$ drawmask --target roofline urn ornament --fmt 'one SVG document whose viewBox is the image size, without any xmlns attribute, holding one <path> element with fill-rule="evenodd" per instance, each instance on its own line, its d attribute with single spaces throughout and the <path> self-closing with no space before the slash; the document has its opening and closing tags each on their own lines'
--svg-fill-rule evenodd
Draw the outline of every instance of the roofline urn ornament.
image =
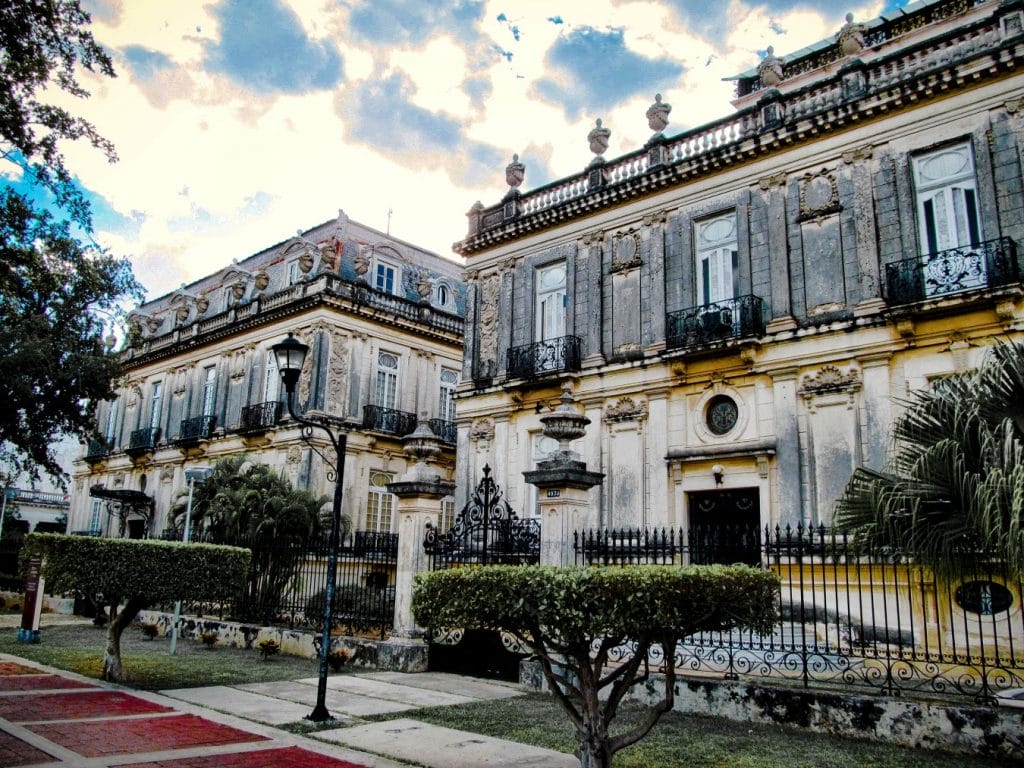
<svg viewBox="0 0 1024 768">
<path fill-rule="evenodd" d="M 846 22 L 836 35 L 836 40 L 841 52 L 845 56 L 850 56 L 859 53 L 865 46 L 865 37 L 866 25 L 854 21 L 854 17 L 853 13 L 847 13 L 845 18 Z"/>
<path fill-rule="evenodd" d="M 519 159 L 519 155 L 514 152 L 512 160 L 506 167 L 505 172 L 506 183 L 510 186 L 506 196 L 513 196 L 519 194 L 519 189 L 525 178 L 525 165 Z"/>
<path fill-rule="evenodd" d="M 602 154 L 608 149 L 611 132 L 610 129 L 603 127 L 603 123 L 601 118 L 597 118 L 595 122 L 595 126 L 587 135 L 590 150 L 596 155 L 590 162 L 591 166 L 603 164 L 606 161 Z"/>
<path fill-rule="evenodd" d="M 655 140 L 663 138 L 663 132 L 669 123 L 669 115 L 672 109 L 671 105 L 662 101 L 662 94 L 656 93 L 654 103 L 646 110 L 646 117 L 650 128 L 654 133 L 650 140 Z"/>
<path fill-rule="evenodd" d="M 768 45 L 765 56 L 759 64 L 757 69 L 757 73 L 762 87 L 767 88 L 773 87 L 779 84 L 783 79 L 783 63 L 782 59 L 774 55 L 774 46 Z"/>
</svg>

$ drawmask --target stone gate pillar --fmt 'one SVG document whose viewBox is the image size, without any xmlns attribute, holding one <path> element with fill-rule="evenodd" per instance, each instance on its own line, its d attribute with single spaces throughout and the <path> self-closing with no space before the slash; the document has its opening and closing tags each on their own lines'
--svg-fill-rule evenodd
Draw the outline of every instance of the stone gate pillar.
<svg viewBox="0 0 1024 768">
<path fill-rule="evenodd" d="M 413 580 L 416 574 L 425 571 L 428 565 L 424 544 L 427 526 L 438 524 L 442 498 L 453 493 L 454 483 L 443 481 L 438 474 L 431 472 L 426 462 L 440 453 L 440 440 L 432 433 L 424 420 L 417 429 L 404 439 L 404 453 L 416 462 L 399 481 L 388 485 L 388 491 L 397 497 L 398 545 L 395 588 L 395 608 L 393 629 L 389 639 L 378 645 L 378 668 L 382 670 L 409 672 L 422 672 L 427 670 L 428 647 L 421 629 L 416 625 L 411 608 Z"/>
<path fill-rule="evenodd" d="M 542 418 L 544 435 L 559 441 L 559 448 L 551 452 L 546 460 L 539 462 L 536 470 L 523 473 L 525 481 L 538 487 L 541 521 L 540 564 L 564 567 L 573 563 L 572 535 L 587 518 L 590 505 L 590 489 L 602 482 L 605 474 L 587 471 L 586 464 L 569 447 L 569 441 L 582 437 L 590 420 L 574 407 L 570 384 L 565 383 L 560 406 L 551 414 Z"/>
</svg>

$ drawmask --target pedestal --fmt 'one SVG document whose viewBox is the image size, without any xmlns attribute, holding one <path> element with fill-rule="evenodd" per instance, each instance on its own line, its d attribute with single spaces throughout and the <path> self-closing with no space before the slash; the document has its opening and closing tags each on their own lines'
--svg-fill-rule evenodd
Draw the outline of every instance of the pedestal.
<svg viewBox="0 0 1024 768">
<path fill-rule="evenodd" d="M 535 485 L 540 493 L 538 502 L 541 518 L 540 564 L 563 567 L 573 564 L 572 541 L 573 534 L 588 517 L 590 506 L 590 489 L 602 482 L 605 474 L 586 471 L 585 463 L 577 461 L 563 461 L 554 460 L 538 462 L 538 470 L 523 473 L 526 482 Z"/>
</svg>

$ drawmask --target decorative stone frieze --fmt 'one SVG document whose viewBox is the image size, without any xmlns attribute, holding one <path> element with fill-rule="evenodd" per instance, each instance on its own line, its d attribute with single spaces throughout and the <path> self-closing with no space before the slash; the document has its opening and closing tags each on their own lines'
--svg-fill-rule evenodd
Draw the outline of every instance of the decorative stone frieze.
<svg viewBox="0 0 1024 768">
<path fill-rule="evenodd" d="M 480 374 L 484 376 L 492 376 L 496 371 L 498 352 L 497 328 L 498 320 L 500 284 L 499 275 L 491 273 L 480 281 L 479 341 L 480 345 L 479 358 L 479 366 Z"/>
<path fill-rule="evenodd" d="M 835 172 L 825 168 L 815 173 L 807 173 L 800 179 L 800 220 L 817 219 L 836 212 L 841 209 L 838 192 L 838 186 Z"/>
<path fill-rule="evenodd" d="M 808 374 L 802 378 L 799 393 L 807 399 L 816 395 L 840 392 L 856 392 L 863 386 L 859 370 L 853 367 L 844 372 L 834 365 L 826 365 L 815 374 Z"/>
<path fill-rule="evenodd" d="M 642 399 L 635 399 L 625 396 L 606 406 L 604 414 L 604 421 L 611 423 L 630 421 L 642 421 L 647 418 L 648 410 L 646 401 Z"/>
<path fill-rule="evenodd" d="M 758 179 L 758 186 L 764 191 L 768 191 L 774 187 L 785 187 L 787 182 L 788 177 L 786 173 L 782 172 Z"/>
<path fill-rule="evenodd" d="M 469 437 L 471 441 L 489 441 L 493 440 L 495 432 L 495 428 L 493 420 L 489 418 L 478 419 L 473 422 L 469 432 Z"/>
<path fill-rule="evenodd" d="M 614 250 L 609 273 L 625 272 L 638 268 L 642 265 L 640 250 L 639 232 L 629 231 L 618 236 L 614 242 Z"/>
<path fill-rule="evenodd" d="M 845 164 L 850 165 L 869 160 L 873 157 L 874 147 L 870 144 L 848 150 L 842 153 L 841 157 Z"/>
</svg>

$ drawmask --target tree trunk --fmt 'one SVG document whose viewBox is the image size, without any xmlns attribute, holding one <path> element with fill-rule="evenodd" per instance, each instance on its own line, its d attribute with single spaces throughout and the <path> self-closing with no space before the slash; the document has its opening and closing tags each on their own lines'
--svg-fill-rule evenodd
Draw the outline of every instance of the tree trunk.
<svg viewBox="0 0 1024 768">
<path fill-rule="evenodd" d="M 116 603 L 110 606 L 111 619 L 108 624 L 107 641 L 103 661 L 102 679 L 114 682 L 121 682 L 123 678 L 123 671 L 120 652 L 120 642 L 123 631 L 134 619 L 140 610 L 146 607 L 147 601 L 137 596 L 129 599 L 122 610 L 118 613 Z"/>
<path fill-rule="evenodd" d="M 608 751 L 606 740 L 591 736 L 590 738 L 581 738 L 579 756 L 581 768 L 611 768 L 612 762 L 612 754 Z"/>
</svg>

